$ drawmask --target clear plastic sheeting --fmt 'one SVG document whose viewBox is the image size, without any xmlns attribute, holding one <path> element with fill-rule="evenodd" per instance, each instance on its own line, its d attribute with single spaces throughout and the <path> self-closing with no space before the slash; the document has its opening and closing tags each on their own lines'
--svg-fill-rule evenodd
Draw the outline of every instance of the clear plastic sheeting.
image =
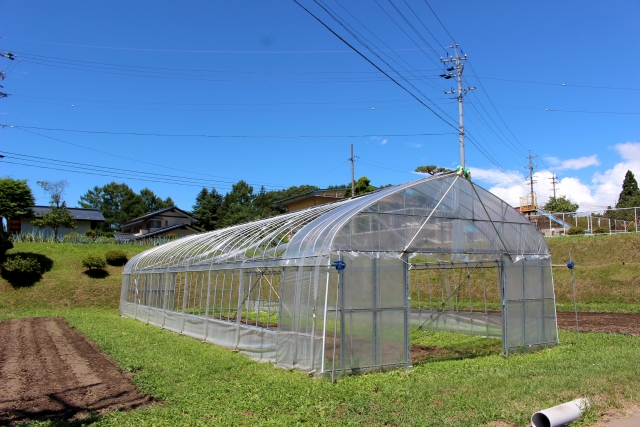
<svg viewBox="0 0 640 427">
<path fill-rule="evenodd" d="M 502 337 L 504 352 L 557 343 L 556 313 L 549 250 L 541 233 L 524 217 L 494 195 L 455 174 L 445 174 L 390 187 L 362 196 L 214 231 L 185 237 L 139 254 L 128 262 L 124 270 L 120 314 L 237 351 L 257 360 L 333 378 L 352 372 L 411 366 L 409 331 L 412 327 Z M 346 268 L 338 270 L 334 263 L 342 260 Z"/>
</svg>

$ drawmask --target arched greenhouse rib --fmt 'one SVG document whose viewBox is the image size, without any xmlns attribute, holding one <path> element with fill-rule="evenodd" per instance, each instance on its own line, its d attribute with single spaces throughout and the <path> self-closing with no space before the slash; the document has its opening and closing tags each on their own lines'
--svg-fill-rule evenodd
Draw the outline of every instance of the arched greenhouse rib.
<svg viewBox="0 0 640 427">
<path fill-rule="evenodd" d="M 254 359 L 333 378 L 346 373 L 411 365 L 410 328 L 441 330 L 502 338 L 504 353 L 556 344 L 557 328 L 550 253 L 543 236 L 528 220 L 499 198 L 457 174 L 443 174 L 387 188 L 367 195 L 187 237 L 148 250 L 131 259 L 124 269 L 120 314 L 241 352 Z"/>
</svg>

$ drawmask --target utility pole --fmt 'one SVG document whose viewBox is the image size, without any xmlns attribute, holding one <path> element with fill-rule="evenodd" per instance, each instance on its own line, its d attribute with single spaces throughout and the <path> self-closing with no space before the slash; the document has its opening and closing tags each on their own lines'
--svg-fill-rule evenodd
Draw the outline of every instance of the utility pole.
<svg viewBox="0 0 640 427">
<path fill-rule="evenodd" d="M 466 92 L 477 89 L 474 87 L 469 87 L 465 89 L 462 86 L 462 78 L 464 67 L 463 61 L 467 60 L 467 55 L 461 56 L 458 52 L 458 45 L 448 47 L 455 50 L 455 57 L 450 55 L 448 59 L 439 58 L 442 63 L 452 63 L 452 66 L 446 68 L 447 73 L 444 73 L 439 76 L 446 79 L 457 78 L 458 87 L 456 91 L 453 87 L 450 91 L 445 91 L 445 94 L 455 94 L 458 101 L 459 113 L 459 133 L 460 155 L 460 165 L 464 172 L 465 166 L 465 160 L 464 139 L 465 133 L 464 129 L 463 108 L 463 98 Z M 456 74 L 450 73 L 455 70 Z"/>
<path fill-rule="evenodd" d="M 552 181 L 553 191 L 553 198 L 556 199 L 556 184 L 560 184 L 559 183 L 557 180 L 557 174 L 556 176 L 555 173 L 552 176 L 552 178 L 548 178 Z"/>
<path fill-rule="evenodd" d="M 351 187 L 352 191 L 351 195 L 352 199 L 355 195 L 355 189 L 354 168 L 354 162 L 355 158 L 354 153 L 353 144 L 351 144 L 351 157 L 348 159 L 351 163 Z"/>
<path fill-rule="evenodd" d="M 529 165 L 524 167 L 529 169 L 529 174 L 531 201 L 532 206 L 536 206 L 533 185 L 534 184 L 533 173 L 534 168 L 538 166 L 533 164 L 533 159 L 537 157 L 537 155 L 532 155 L 530 149 L 527 158 L 529 161 Z"/>
</svg>

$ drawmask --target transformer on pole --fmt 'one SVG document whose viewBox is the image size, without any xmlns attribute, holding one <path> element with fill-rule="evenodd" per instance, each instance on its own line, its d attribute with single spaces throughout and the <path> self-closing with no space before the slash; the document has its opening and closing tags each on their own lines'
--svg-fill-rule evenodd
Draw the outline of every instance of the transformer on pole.
<svg viewBox="0 0 640 427">
<path fill-rule="evenodd" d="M 473 87 L 462 88 L 462 78 L 464 67 L 464 61 L 467 60 L 467 55 L 461 56 L 458 52 L 458 44 L 448 47 L 455 50 L 455 57 L 450 55 L 448 59 L 439 58 L 442 63 L 453 63 L 450 67 L 446 68 L 446 72 L 439 76 L 446 79 L 457 78 L 458 88 L 445 91 L 445 94 L 456 94 L 456 99 L 458 100 L 459 114 L 459 133 L 460 155 L 460 170 L 465 171 L 465 156 L 464 139 L 465 137 L 463 111 L 463 98 L 466 92 L 477 89 Z M 455 74 L 451 73 L 455 70 Z"/>
</svg>

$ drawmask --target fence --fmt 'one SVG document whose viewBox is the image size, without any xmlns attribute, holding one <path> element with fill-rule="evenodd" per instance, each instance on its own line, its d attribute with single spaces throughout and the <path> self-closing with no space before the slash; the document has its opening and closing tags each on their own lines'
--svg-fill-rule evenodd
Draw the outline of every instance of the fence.
<svg viewBox="0 0 640 427">
<path fill-rule="evenodd" d="M 568 212 L 554 212 L 534 213 L 530 215 L 525 215 L 546 237 L 570 234 L 599 234 L 636 233 L 640 230 L 640 226 L 638 222 L 640 218 L 640 207 L 634 207 L 632 208 L 609 209 L 602 211 Z M 576 232 L 575 229 L 583 230 L 583 232 Z M 573 232 L 569 231 L 574 228 Z"/>
</svg>

